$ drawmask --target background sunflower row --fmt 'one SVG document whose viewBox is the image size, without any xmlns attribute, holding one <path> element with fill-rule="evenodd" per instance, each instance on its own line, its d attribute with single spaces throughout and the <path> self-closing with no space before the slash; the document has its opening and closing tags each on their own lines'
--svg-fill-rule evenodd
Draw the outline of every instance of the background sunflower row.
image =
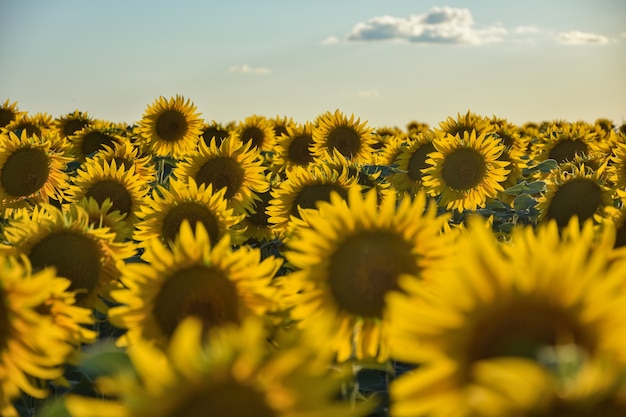
<svg viewBox="0 0 626 417">
<path fill-rule="evenodd" d="M 601 118 L 594 123 L 557 121 L 516 126 L 498 117 L 485 118 L 469 112 L 448 118 L 433 129 L 414 121 L 405 128 L 375 127 L 337 110 L 300 124 L 289 118 L 253 116 L 232 124 L 203 121 L 192 102 L 178 96 L 157 99 L 133 126 L 98 120 L 79 110 L 60 117 L 22 112 L 8 100 L 0 107 L 0 208 L 2 212 L 2 284 L 0 288 L 1 414 L 98 415 L 160 415 L 205 412 L 243 414 L 253 411 L 233 398 L 243 398 L 269 415 L 444 415 L 456 409 L 462 415 L 543 415 L 583 407 L 623 407 L 623 348 L 619 333 L 623 287 L 623 221 L 625 129 Z M 610 369 L 610 382 L 596 380 Z M 157 409 L 154 398 L 168 398 Z"/>
</svg>

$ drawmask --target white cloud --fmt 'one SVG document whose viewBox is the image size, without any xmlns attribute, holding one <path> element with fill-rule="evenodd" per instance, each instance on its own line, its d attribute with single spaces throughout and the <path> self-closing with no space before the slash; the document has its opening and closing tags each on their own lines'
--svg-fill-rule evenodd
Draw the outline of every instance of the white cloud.
<svg viewBox="0 0 626 417">
<path fill-rule="evenodd" d="M 522 35 L 539 33 L 540 29 L 539 28 L 533 25 L 524 25 L 516 27 L 513 31 L 513 33 Z"/>
<path fill-rule="evenodd" d="M 336 36 L 330 36 L 326 38 L 321 42 L 321 45 L 329 45 L 336 44 L 340 42 L 339 38 Z"/>
<path fill-rule="evenodd" d="M 574 45 L 597 44 L 605 44 L 609 42 L 609 40 L 607 37 L 597 34 L 585 32 L 575 31 L 571 31 L 567 32 L 560 32 L 557 36 L 557 41 L 560 43 Z"/>
<path fill-rule="evenodd" d="M 377 97 L 379 96 L 379 92 L 377 89 L 373 88 L 370 89 L 357 92 L 357 96 L 363 98 L 368 98 Z"/>
<path fill-rule="evenodd" d="M 266 74 L 271 73 L 271 70 L 267 68 L 263 67 L 252 67 L 246 64 L 241 65 L 233 66 L 232 66 L 228 68 L 228 72 L 235 73 L 241 73 L 262 74 Z"/>
<path fill-rule="evenodd" d="M 471 12 L 467 9 L 462 9 L 445 6 L 446 7 L 434 7 L 424 14 L 414 15 L 405 18 L 386 15 L 374 17 L 365 22 L 357 23 L 348 36 L 347 40 L 356 41 L 403 40 L 415 43 L 481 44 L 501 41 L 506 29 L 500 24 L 476 30 Z"/>
</svg>

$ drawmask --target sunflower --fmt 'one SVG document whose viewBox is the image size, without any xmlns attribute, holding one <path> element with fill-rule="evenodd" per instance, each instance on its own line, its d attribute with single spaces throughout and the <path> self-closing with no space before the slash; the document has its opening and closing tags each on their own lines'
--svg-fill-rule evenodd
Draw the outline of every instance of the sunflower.
<svg viewBox="0 0 626 417">
<path fill-rule="evenodd" d="M 355 120 L 353 113 L 349 118 L 338 109 L 334 113 L 327 112 L 317 117 L 316 124 L 313 130 L 313 145 L 312 150 L 315 156 L 321 160 L 327 159 L 328 155 L 332 155 L 335 149 L 349 160 L 353 160 L 363 163 L 370 163 L 373 159 L 372 153 L 373 151 L 372 147 L 375 142 L 375 138 L 373 134 L 373 129 L 368 127 L 366 121 L 361 122 L 359 117 Z"/>
<path fill-rule="evenodd" d="M 362 403 L 355 405 L 336 400 L 347 373 L 327 371 L 328 363 L 309 347 L 295 341 L 279 350 L 270 348 L 262 322 L 248 318 L 241 326 L 226 326 L 214 330 L 207 341 L 204 335 L 202 322 L 191 316 L 180 324 L 165 352 L 145 343 L 129 347 L 128 352 L 135 373 L 124 372 L 100 379 L 99 386 L 103 394 L 117 400 L 108 402 L 98 399 L 70 396 L 64 402 L 72 417 L 127 417 L 206 416 L 313 417 L 362 417 L 372 410 L 371 404 Z"/>
<path fill-rule="evenodd" d="M 231 135 L 235 128 L 234 122 L 230 122 L 225 124 L 213 120 L 209 123 L 204 123 L 201 129 L 202 132 L 200 136 L 207 147 L 210 147 L 211 141 L 213 138 L 216 142 L 216 146 L 220 146 L 222 142 Z"/>
<path fill-rule="evenodd" d="M 151 155 L 141 155 L 140 149 L 129 141 L 125 141 L 121 143 L 114 143 L 112 148 L 105 144 L 93 157 L 101 162 L 110 164 L 113 159 L 118 167 L 122 166 L 128 171 L 132 166 L 137 175 L 145 182 L 149 183 L 154 183 L 157 178 L 157 169 Z"/>
<path fill-rule="evenodd" d="M 111 232 L 115 234 L 115 241 L 123 242 L 131 238 L 134 230 L 133 226 L 126 219 L 126 215 L 122 214 L 117 210 L 113 208 L 113 204 L 111 200 L 107 198 L 100 204 L 95 198 L 90 196 L 82 198 L 73 204 L 80 206 L 85 210 L 89 218 L 90 226 L 95 229 L 106 228 Z M 68 205 L 64 205 L 63 210 L 69 210 Z"/>
<path fill-rule="evenodd" d="M 256 115 L 252 115 L 239 122 L 235 128 L 234 135 L 238 140 L 244 144 L 251 144 L 250 149 L 258 151 L 272 151 L 276 140 L 273 124 L 270 120 L 263 116 Z"/>
<path fill-rule="evenodd" d="M 63 278 L 57 277 L 53 269 L 49 268 L 33 273 L 27 260 L 1 255 L 0 260 L 0 415 L 8 417 L 17 417 L 18 413 L 13 407 L 12 402 L 23 392 L 35 398 L 46 398 L 49 392 L 47 387 L 41 381 L 62 379 L 63 366 L 74 351 L 73 343 L 93 340 L 95 335 L 79 329 L 81 324 L 91 324 L 90 311 L 73 306 L 73 294 L 65 292 L 69 285 L 69 281 Z"/>
<path fill-rule="evenodd" d="M 6 99 L 0 106 L 0 129 L 4 128 L 12 122 L 20 117 L 25 113 L 18 110 L 17 102 L 11 103 L 9 99 Z"/>
<path fill-rule="evenodd" d="M 219 191 L 222 187 L 226 189 L 224 196 L 234 210 L 236 214 L 242 214 L 252 206 L 254 193 L 261 193 L 270 189 L 265 177 L 262 162 L 258 157 L 258 152 L 251 150 L 251 143 L 245 144 L 238 141 L 233 137 L 229 137 L 218 146 L 214 141 L 208 146 L 201 142 L 199 143 L 198 152 L 178 164 L 172 173 L 173 177 L 183 180 L 187 178 L 193 178 L 197 184 L 207 186 L 211 184 L 214 191 Z"/>
<path fill-rule="evenodd" d="M 278 238 L 279 234 L 278 228 L 269 221 L 269 215 L 267 209 L 272 199 L 272 186 L 268 191 L 258 194 L 254 200 L 254 206 L 246 214 L 241 224 L 244 229 L 244 235 L 247 239 L 246 242 L 250 244 L 268 242 Z"/>
<path fill-rule="evenodd" d="M 276 290 L 270 283 L 283 261 L 270 256 L 262 261 L 260 251 L 245 246 L 233 251 L 229 234 L 212 244 L 208 233 L 201 222 L 196 222 L 195 233 L 186 219 L 181 225 L 179 233 L 174 241 L 166 248 L 159 239 L 152 239 L 147 245 L 142 257 L 148 264 L 129 264 L 124 268 L 122 277 L 123 287 L 112 292 L 112 297 L 122 305 L 111 309 L 109 315 L 111 322 L 129 331 L 120 339 L 119 344 L 134 344 L 140 337 L 165 347 L 180 322 L 187 316 L 196 316 L 200 318 L 206 331 L 228 323 L 239 324 L 244 317 L 251 315 L 261 316 L 266 312 L 276 308 L 275 294 Z"/>
<path fill-rule="evenodd" d="M 163 95 L 147 108 L 139 124 L 139 131 L 142 145 L 146 148 L 146 152 L 156 157 L 170 157 L 176 159 L 180 159 L 194 150 L 202 131 L 202 121 L 196 107 L 189 99 L 185 100 L 183 96 L 177 95 L 167 100 Z"/>
<path fill-rule="evenodd" d="M 616 189 L 626 189 L 626 135 L 622 134 L 617 135 L 615 134 L 611 136 L 615 138 L 612 142 L 612 148 L 611 153 L 608 159 L 607 172 L 608 178 Z"/>
<path fill-rule="evenodd" d="M 472 131 L 476 131 L 477 136 L 481 136 L 483 134 L 488 134 L 494 132 L 494 125 L 491 124 L 490 120 L 482 116 L 476 114 L 468 110 L 466 114 L 462 115 L 458 113 L 456 119 L 450 116 L 446 120 L 439 123 L 438 128 L 435 128 L 436 131 L 440 131 L 453 136 L 459 135 L 462 139 L 467 132 L 468 136 Z"/>
<path fill-rule="evenodd" d="M 121 131 L 109 122 L 101 121 L 94 121 L 86 127 L 76 132 L 68 137 L 69 145 L 68 152 L 79 162 L 83 162 L 88 158 L 93 157 L 103 150 L 113 148 L 117 145 L 126 142 L 125 138 L 121 136 Z"/>
<path fill-rule="evenodd" d="M 272 125 L 274 132 L 274 136 L 278 139 L 283 135 L 288 134 L 288 130 L 290 127 L 294 127 L 295 123 L 292 117 L 276 115 L 275 117 L 268 119 Z"/>
<path fill-rule="evenodd" d="M 598 133 L 586 125 L 572 123 L 568 123 L 563 125 L 551 125 L 544 133 L 540 135 L 537 142 L 533 145 L 532 150 L 535 160 L 540 161 L 548 159 L 552 159 L 559 163 L 567 161 L 572 161 L 576 155 L 591 156 L 598 151 L 598 146 L 594 143 Z"/>
<path fill-rule="evenodd" d="M 11 220 L 2 232 L 9 243 L 14 246 L 17 253 L 26 255 L 35 270 L 54 265 L 58 275 L 70 279 L 69 291 L 76 291 L 77 305 L 88 308 L 95 308 L 106 312 L 106 306 L 99 297 L 107 297 L 109 290 L 120 274 L 119 268 L 123 261 L 135 255 L 134 245 L 129 242 L 114 242 L 115 234 L 105 228 L 93 228 L 88 213 L 79 205 L 71 205 L 66 213 L 48 203 L 36 207 L 30 212 Z"/>
<path fill-rule="evenodd" d="M 214 192 L 211 184 L 198 186 L 192 178 L 184 182 L 179 180 L 170 181 L 168 188 L 161 186 L 153 190 L 150 203 L 143 206 L 140 216 L 142 220 L 137 222 L 134 240 L 140 242 L 140 247 L 148 243 L 150 239 L 157 238 L 165 244 L 174 241 L 178 234 L 183 221 L 187 220 L 193 228 L 197 222 L 202 223 L 208 234 L 210 242 L 214 244 L 227 234 L 231 235 L 232 244 L 239 244 L 243 239 L 237 225 L 242 221 L 243 215 L 235 215 L 224 198 L 225 188 Z"/>
<path fill-rule="evenodd" d="M 385 295 L 398 288 L 398 278 L 403 274 L 414 274 L 427 281 L 435 269 L 442 267 L 449 250 L 450 236 L 440 233 L 448 216 L 436 217 L 436 205 L 427 203 L 425 193 L 419 193 L 414 200 L 404 199 L 398 203 L 393 194 L 378 205 L 375 191 L 362 194 L 358 188 L 351 188 L 347 201 L 334 192 L 329 202 L 319 203 L 319 211 L 301 211 L 304 223 L 296 229 L 293 237 L 287 243 L 286 258 L 295 271 L 290 274 L 286 287 L 292 317 L 307 334 L 323 348 L 331 349 L 340 363 L 353 357 L 383 361 L 388 358 L 389 350 Z"/>
<path fill-rule="evenodd" d="M 507 167 L 510 162 L 497 160 L 504 150 L 504 146 L 492 136 L 484 134 L 478 135 L 475 130 L 462 136 L 452 136 L 448 134 L 438 134 L 432 141 L 436 151 L 431 152 L 426 160 L 427 168 L 422 170 L 422 184 L 430 195 L 440 197 L 439 204 L 447 209 L 455 209 L 461 212 L 465 210 L 474 210 L 485 205 L 488 198 L 494 198 L 498 192 L 503 190 L 501 183 L 505 181 L 509 171 Z"/>
<path fill-rule="evenodd" d="M 583 164 L 579 166 L 569 164 L 570 169 L 558 168 L 550 172 L 545 179 L 546 191 L 538 199 L 537 209 L 540 211 L 538 221 L 543 222 L 554 220 L 560 228 L 566 226 L 571 218 L 575 216 L 582 222 L 588 219 L 592 219 L 597 223 L 601 222 L 605 207 L 611 206 L 613 202 L 613 190 L 606 186 L 606 178 L 601 171 L 596 171 L 588 168 Z"/>
<path fill-rule="evenodd" d="M 54 120 L 54 125 L 61 137 L 66 138 L 85 128 L 90 126 L 93 122 L 93 119 L 89 116 L 87 112 L 83 112 L 78 110 L 72 112 L 56 118 Z"/>
<path fill-rule="evenodd" d="M 430 129 L 430 128 L 429 124 L 424 122 L 420 122 L 416 120 L 413 120 L 408 123 L 407 122 L 406 128 L 409 134 L 418 134 L 422 132 Z"/>
<path fill-rule="evenodd" d="M 398 172 L 391 175 L 389 179 L 397 191 L 401 193 L 407 192 L 412 196 L 422 188 L 423 169 L 428 167 L 426 162 L 432 152 L 436 151 L 433 141 L 438 134 L 432 130 L 428 130 L 412 136 L 412 140 L 410 144 L 399 148 L 396 156 L 392 162 L 397 168 Z"/>
<path fill-rule="evenodd" d="M 355 188 L 362 190 L 355 176 L 350 176 L 347 167 L 343 167 L 339 170 L 331 168 L 328 164 L 316 164 L 308 168 L 295 168 L 289 172 L 288 178 L 271 191 L 271 197 L 266 212 L 269 217 L 269 222 L 273 224 L 280 236 L 286 239 L 291 232 L 294 219 L 301 219 L 301 211 L 306 210 L 315 210 L 320 201 L 330 201 L 331 193 L 335 192 L 343 198 L 347 198 L 349 188 Z"/>
<path fill-rule="evenodd" d="M 306 167 L 315 162 L 315 157 L 312 150 L 313 142 L 313 135 L 312 137 L 313 125 L 309 122 L 302 124 L 294 124 L 287 127 L 287 132 L 278 138 L 274 157 L 272 161 L 274 165 L 274 170 L 278 172 L 283 172 L 291 170 L 295 167 Z"/>
<path fill-rule="evenodd" d="M 34 199 L 47 202 L 51 199 L 62 200 L 64 195 L 64 189 L 67 185 L 67 175 L 64 171 L 70 159 L 53 152 L 50 147 L 52 143 L 48 137 L 30 136 L 23 130 L 20 136 L 10 132 L 0 134 L 0 208 L 5 205 L 23 201 L 27 199 Z"/>
<path fill-rule="evenodd" d="M 4 126 L 3 130 L 21 135 L 22 131 L 26 132 L 28 136 L 38 136 L 40 137 L 45 134 L 51 134 L 53 129 L 53 120 L 51 115 L 47 113 L 40 113 L 32 114 L 24 113 L 16 118 L 8 124 Z"/>
<path fill-rule="evenodd" d="M 70 203 L 75 203 L 85 197 L 93 197 L 101 206 L 107 198 L 112 202 L 111 210 L 117 210 L 122 215 L 126 215 L 126 220 L 132 228 L 138 219 L 138 214 L 142 206 L 147 203 L 148 183 L 136 173 L 133 166 L 127 170 L 123 164 L 118 167 L 115 158 L 109 163 L 95 159 L 88 159 L 76 172 L 67 191 L 67 198 Z"/>
<path fill-rule="evenodd" d="M 399 417 L 418 415 L 440 416 L 449 415 L 469 416 L 526 415 L 539 404 L 548 404 L 554 387 L 554 373 L 558 371 L 545 357 L 555 352 L 576 351 L 579 358 L 571 372 L 576 375 L 582 365 L 605 359 L 624 367 L 626 347 L 621 328 L 626 328 L 626 294 L 623 290 L 626 263 L 610 263 L 610 248 L 597 246 L 594 226 L 587 221 L 580 232 L 578 222 L 571 222 L 570 238 L 561 239 L 560 231 L 554 221 L 536 230 L 529 226 L 513 228 L 510 244 L 499 243 L 490 228 L 473 223 L 457 243 L 455 259 L 459 261 L 452 269 L 433 276 L 428 287 L 421 285 L 415 277 L 404 275 L 398 284 L 403 291 L 392 292 L 386 300 L 389 309 L 391 356 L 399 361 L 420 365 L 415 371 L 402 375 L 390 383 L 391 415 Z"/>
</svg>

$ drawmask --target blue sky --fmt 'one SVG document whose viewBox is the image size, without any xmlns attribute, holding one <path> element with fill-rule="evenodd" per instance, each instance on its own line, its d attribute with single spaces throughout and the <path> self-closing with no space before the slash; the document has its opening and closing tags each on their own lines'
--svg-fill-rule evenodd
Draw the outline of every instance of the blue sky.
<svg viewBox="0 0 626 417">
<path fill-rule="evenodd" d="M 404 126 L 413 119 L 434 125 L 447 118 L 470 110 L 485 116 L 499 116 L 516 123 L 557 119 L 592 121 L 605 116 L 620 124 L 626 121 L 626 0 L 443 1 L 341 0 L 291 1 L 109 0 L 0 0 L 0 92 L 0 100 L 15 100 L 22 111 L 51 113 L 54 117 L 79 109 L 94 117 L 121 122 L 138 122 L 147 106 L 160 96 L 182 95 L 194 102 L 205 119 L 226 122 L 251 115 L 288 116 L 302 123 L 326 111 L 338 109 L 367 121 L 372 126 Z"/>
</svg>

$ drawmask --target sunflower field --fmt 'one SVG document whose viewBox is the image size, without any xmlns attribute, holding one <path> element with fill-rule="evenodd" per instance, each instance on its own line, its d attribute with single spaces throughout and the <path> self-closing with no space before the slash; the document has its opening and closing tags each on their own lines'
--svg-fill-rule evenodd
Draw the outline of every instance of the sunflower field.
<svg viewBox="0 0 626 417">
<path fill-rule="evenodd" d="M 300 123 L 289 117 L 255 115 L 228 123 L 204 119 L 193 102 L 181 96 L 157 98 L 133 125 L 98 119 L 78 110 L 55 118 L 46 113 L 29 114 L 8 98 L 0 106 L 0 415 L 51 417 L 211 416 L 300 417 L 626 416 L 626 127 L 603 118 L 592 122 L 555 120 L 518 126 L 502 118 L 459 113 L 432 127 L 414 120 L 404 128 L 372 125 L 337 109 Z"/>
</svg>

